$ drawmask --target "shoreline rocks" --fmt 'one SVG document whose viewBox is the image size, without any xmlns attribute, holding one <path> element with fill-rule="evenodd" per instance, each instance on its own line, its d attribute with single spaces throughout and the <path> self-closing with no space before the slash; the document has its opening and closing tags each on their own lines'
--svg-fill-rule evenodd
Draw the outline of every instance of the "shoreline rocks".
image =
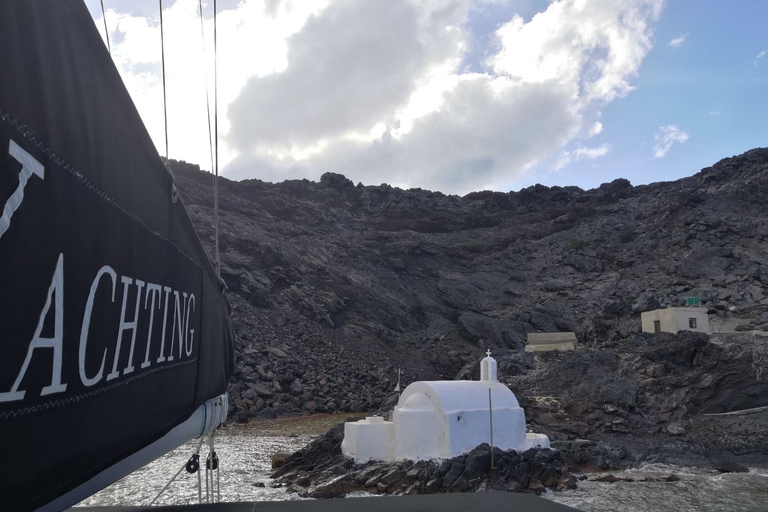
<svg viewBox="0 0 768 512">
<path fill-rule="evenodd" d="M 285 487 L 287 491 L 311 498 L 338 498 L 357 491 L 375 494 L 415 494 L 493 490 L 540 493 L 550 489 L 559 491 L 576 488 L 578 481 L 587 479 L 603 483 L 626 482 L 676 482 L 681 479 L 675 474 L 642 477 L 618 477 L 604 471 L 635 468 L 644 463 L 666 463 L 725 472 L 748 472 L 747 468 L 730 459 L 691 448 L 687 443 L 680 441 L 676 444 L 657 446 L 647 439 L 621 445 L 609 440 L 579 440 L 554 442 L 555 449 L 531 449 L 521 453 L 494 449 L 494 468 L 491 468 L 491 447 L 485 443 L 456 458 L 431 461 L 374 461 L 358 464 L 341 453 L 344 427 L 341 423 L 288 457 L 272 475 L 272 487 Z"/>
<path fill-rule="evenodd" d="M 491 447 L 485 443 L 465 454 L 450 459 L 426 461 L 407 461 L 355 463 L 353 459 L 343 456 L 340 449 L 344 425 L 340 424 L 287 459 L 271 477 L 279 484 L 287 486 L 287 491 L 311 498 L 336 498 L 360 491 L 376 494 L 424 494 L 448 492 L 473 492 L 481 490 L 495 490 L 542 493 L 547 489 L 562 490 L 576 488 L 576 478 L 569 467 L 561 459 L 559 451 L 548 449 L 531 449 L 524 452 L 493 450 L 493 468 Z"/>
</svg>

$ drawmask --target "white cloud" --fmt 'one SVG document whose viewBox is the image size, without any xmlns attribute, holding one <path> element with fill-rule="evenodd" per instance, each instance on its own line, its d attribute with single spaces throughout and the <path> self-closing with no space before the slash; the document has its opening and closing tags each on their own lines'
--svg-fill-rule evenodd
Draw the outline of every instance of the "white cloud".
<svg viewBox="0 0 768 512">
<path fill-rule="evenodd" d="M 555 170 L 559 170 L 568 164 L 573 161 L 579 161 L 585 159 L 594 159 L 606 155 L 610 149 L 610 144 L 605 143 L 600 146 L 594 148 L 580 147 L 572 151 L 568 151 L 561 154 L 555 166 Z"/>
<path fill-rule="evenodd" d="M 385 182 L 406 188 L 416 186 L 461 193 L 476 189 L 493 188 L 502 169 L 524 170 L 544 154 L 549 154 L 564 144 L 578 132 L 581 120 L 569 111 L 566 92 L 560 84 L 545 88 L 529 85 L 517 86 L 504 79 L 478 74 L 463 77 L 453 89 L 446 93 L 443 108 L 414 120 L 412 131 L 398 139 L 389 132 L 368 144 L 344 139 L 329 146 L 326 151 L 310 161 L 295 162 L 288 158 L 278 163 L 263 158 L 256 161 L 262 172 L 261 179 L 276 180 L 286 175 L 315 175 L 327 171 L 341 172 L 356 181 L 372 184 Z M 246 177 L 253 167 L 254 156 L 232 163 L 232 172 L 237 177 Z"/>
<path fill-rule="evenodd" d="M 169 145 L 170 157 L 198 163 L 206 169 L 211 167 L 208 140 L 205 81 L 207 75 L 210 103 L 213 109 L 213 26 L 211 22 L 212 8 L 205 5 L 205 54 L 203 48 L 197 0 L 178 0 L 163 11 L 165 43 Z M 284 2 L 270 6 L 260 2 L 244 2 L 229 10 L 220 9 L 218 16 L 219 131 L 225 133 L 229 130 L 229 122 L 225 115 L 226 107 L 239 94 L 249 77 L 281 72 L 286 68 L 287 38 L 301 29 L 308 18 L 325 7 L 326 1 L 311 2 Z M 159 152 L 165 154 L 159 16 L 156 4 L 130 1 L 107 3 L 115 7 L 107 9 L 106 15 L 112 51 L 112 57 Z M 232 151 L 220 135 L 220 160 L 225 163 L 232 158 Z M 91 12 L 96 14 L 95 25 L 103 35 L 103 22 L 100 7 L 91 6 Z M 263 49 L 256 52 L 242 49 Z"/>
<path fill-rule="evenodd" d="M 493 45 L 488 47 L 485 73 L 465 73 L 462 66 L 471 34 L 466 23 L 473 0 L 333 0 L 313 2 L 253 0 L 219 14 L 219 95 L 223 174 L 235 179 L 256 177 L 272 181 L 304 177 L 316 179 L 325 171 L 342 172 L 355 181 L 425 187 L 451 192 L 500 187 L 555 153 L 576 137 L 601 133 L 603 124 L 596 122 L 604 106 L 632 91 L 631 81 L 651 47 L 652 23 L 658 18 L 663 0 L 556 0 L 526 23 L 521 17 L 502 20 Z M 168 73 L 171 156 L 208 166 L 201 56 L 194 48 L 200 38 L 194 0 L 178 0 L 165 11 Z M 110 11 L 107 17 L 113 32 L 119 23 L 124 36 L 114 43 L 115 59 L 156 142 L 162 141 L 162 97 L 159 74 L 159 31 L 155 19 Z M 569 153 L 571 159 L 595 158 L 605 145 L 595 148 L 579 148 Z"/>
<path fill-rule="evenodd" d="M 635 75 L 644 57 L 651 48 L 651 31 L 648 23 L 660 13 L 662 1 L 562 1 L 552 3 L 546 11 L 538 14 L 528 23 L 517 16 L 499 30 L 503 50 L 489 60 L 495 71 L 525 82 L 541 83 L 550 79 L 572 84 L 579 87 L 582 102 L 608 102 L 625 95 L 632 90 L 627 80 Z"/>
<path fill-rule="evenodd" d="M 591 137 L 601 133 L 603 130 L 603 124 L 598 121 L 597 120 L 590 128 L 588 134 Z"/>
<path fill-rule="evenodd" d="M 767 53 L 768 55 L 768 50 L 762 50 L 762 51 L 758 53 L 759 54 L 755 57 L 754 64 L 753 62 L 755 68 L 756 67 L 758 66 L 758 60 L 765 56 Z"/>
<path fill-rule="evenodd" d="M 669 125 L 659 127 L 658 131 L 654 138 L 656 142 L 653 149 L 655 158 L 663 158 L 675 143 L 682 143 L 689 139 L 688 134 L 673 125 Z"/>
<path fill-rule="evenodd" d="M 690 33 L 686 33 L 684 34 L 671 40 L 668 44 L 669 46 L 676 47 L 680 46 L 685 40 L 689 34 Z"/>
<path fill-rule="evenodd" d="M 717 116 L 721 113 L 720 112 L 716 110 L 713 110 L 708 113 L 713 116 Z"/>
<path fill-rule="evenodd" d="M 355 132 L 368 132 L 379 123 L 394 125 L 396 111 L 405 105 L 427 70 L 456 53 L 462 40 L 461 34 L 435 30 L 425 33 L 420 25 L 418 8 L 406 0 L 336 0 L 320 15 L 309 19 L 301 32 L 289 38 L 288 65 L 284 72 L 251 78 L 227 112 L 234 126 L 229 138 L 239 150 L 258 150 L 286 153 L 322 140 L 336 139 Z"/>
</svg>

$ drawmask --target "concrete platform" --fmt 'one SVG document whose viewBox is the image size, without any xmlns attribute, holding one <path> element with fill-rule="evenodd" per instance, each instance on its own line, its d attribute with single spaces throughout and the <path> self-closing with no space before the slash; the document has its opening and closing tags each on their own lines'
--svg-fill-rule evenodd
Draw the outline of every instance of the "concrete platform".
<svg viewBox="0 0 768 512">
<path fill-rule="evenodd" d="M 553 512 L 573 512 L 578 510 L 531 494 L 499 492 L 488 492 L 439 494 L 423 495 L 346 498 L 339 499 L 241 503 L 226 503 L 203 505 L 139 507 L 83 507 L 71 508 L 67 512 L 271 512 L 403 512 L 463 512 L 478 511 Z"/>
</svg>

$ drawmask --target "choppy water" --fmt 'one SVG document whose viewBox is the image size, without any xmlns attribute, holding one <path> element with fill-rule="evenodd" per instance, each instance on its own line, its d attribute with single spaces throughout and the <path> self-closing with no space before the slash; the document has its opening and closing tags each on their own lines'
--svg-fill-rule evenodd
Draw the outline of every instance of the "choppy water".
<svg viewBox="0 0 768 512">
<path fill-rule="evenodd" d="M 548 492 L 545 497 L 587 512 L 763 512 L 768 511 L 768 471 L 753 469 L 748 473 L 720 474 L 713 470 L 696 469 L 656 464 L 650 464 L 637 469 L 610 473 L 621 478 L 630 478 L 637 481 L 606 483 L 587 481 L 578 481 L 578 489 L 562 492 Z M 645 477 L 661 477 L 674 474 L 681 479 L 676 482 L 637 482 Z"/>
<path fill-rule="evenodd" d="M 318 415 L 309 417 L 254 421 L 246 425 L 235 424 L 219 430 L 215 440 L 215 449 L 220 461 L 220 485 L 222 501 L 271 501 L 299 499 L 295 494 L 287 494 L 282 488 L 270 489 L 271 455 L 278 452 L 293 452 L 305 446 L 313 437 L 322 434 L 345 419 L 347 415 Z M 135 505 L 148 505 L 197 449 L 198 441 L 190 442 L 147 465 L 80 503 L 84 506 Z M 198 477 L 183 471 L 157 501 L 156 505 L 177 505 L 198 503 Z M 200 449 L 201 456 L 202 492 L 205 493 L 205 479 L 204 462 L 209 450 L 205 446 Z M 264 483 L 265 487 L 255 487 L 256 482 Z"/>
<path fill-rule="evenodd" d="M 606 483 L 580 481 L 576 490 L 546 493 L 545 497 L 587 512 L 768 512 L 768 470 L 753 470 L 748 474 L 718 474 L 711 471 L 660 465 L 649 465 L 638 469 L 612 473 L 618 477 L 639 479 L 676 474 L 681 480 L 677 482 L 624 482 Z M 347 416 L 318 415 L 311 417 L 259 421 L 244 425 L 233 425 L 217 433 L 216 449 L 221 465 L 221 492 L 223 501 L 269 501 L 299 499 L 295 494 L 286 494 L 282 488 L 270 489 L 271 455 L 276 452 L 292 452 L 304 446 L 315 436 L 324 433 Z M 90 506 L 117 505 L 147 505 L 186 462 L 198 445 L 190 442 L 119 481 L 81 503 Z M 183 472 L 156 503 L 165 505 L 198 503 L 197 477 Z M 206 447 L 201 450 L 201 462 L 205 460 Z M 255 487 L 256 482 L 264 483 L 265 487 Z"/>
</svg>

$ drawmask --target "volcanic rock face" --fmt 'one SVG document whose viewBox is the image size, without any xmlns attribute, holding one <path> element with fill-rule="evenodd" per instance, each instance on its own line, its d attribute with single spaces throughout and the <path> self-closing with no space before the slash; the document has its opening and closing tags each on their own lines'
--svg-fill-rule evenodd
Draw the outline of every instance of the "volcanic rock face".
<svg viewBox="0 0 768 512">
<path fill-rule="evenodd" d="M 685 464 L 709 464 L 723 456 L 740 458 L 751 463 L 765 464 L 768 460 L 768 411 L 745 415 L 718 415 L 726 412 L 743 410 L 768 405 L 768 384 L 755 371 L 768 357 L 768 342 L 763 338 L 733 334 L 708 336 L 701 333 L 682 332 L 675 334 L 643 334 L 612 344 L 603 344 L 599 350 L 584 350 L 569 354 L 545 353 L 529 361 L 529 371 L 504 379 L 511 389 L 529 391 L 518 395 L 531 423 L 544 432 L 556 431 L 554 446 L 567 452 L 566 460 L 573 465 L 602 468 L 630 466 L 645 462 L 673 462 Z M 509 360 L 521 362 L 528 358 L 510 353 Z M 602 440 L 599 444 L 584 442 L 584 438 Z"/>
<path fill-rule="evenodd" d="M 767 405 L 768 360 L 763 339 L 740 334 L 719 336 L 640 335 L 640 311 L 684 304 L 685 297 L 696 295 L 717 319 L 714 326 L 748 331 L 768 328 L 768 149 L 757 149 L 723 160 L 687 179 L 634 187 L 627 180 L 617 180 L 592 190 L 538 185 L 510 193 L 483 191 L 460 197 L 422 190 L 356 185 L 339 174 L 325 174 L 318 184 L 303 179 L 278 183 L 220 181 L 220 235 L 222 275 L 230 290 L 238 339 L 238 371 L 230 388 L 235 412 L 242 417 L 293 412 L 373 410 L 390 400 L 398 366 L 404 369 L 403 381 L 467 377 L 488 347 L 498 356 L 500 378 L 504 376 L 539 429 L 564 436 L 622 436 L 629 432 L 668 438 L 672 444 L 693 441 L 713 444 L 720 433 L 729 453 L 755 453 L 724 428 L 758 432 L 765 413 L 742 418 L 702 415 Z M 181 162 L 173 166 L 180 192 L 206 248 L 213 247 L 211 175 Z M 532 357 L 521 352 L 527 332 L 575 331 L 580 342 L 576 353 Z M 767 452 L 765 438 L 757 436 L 758 451 Z"/>
</svg>

